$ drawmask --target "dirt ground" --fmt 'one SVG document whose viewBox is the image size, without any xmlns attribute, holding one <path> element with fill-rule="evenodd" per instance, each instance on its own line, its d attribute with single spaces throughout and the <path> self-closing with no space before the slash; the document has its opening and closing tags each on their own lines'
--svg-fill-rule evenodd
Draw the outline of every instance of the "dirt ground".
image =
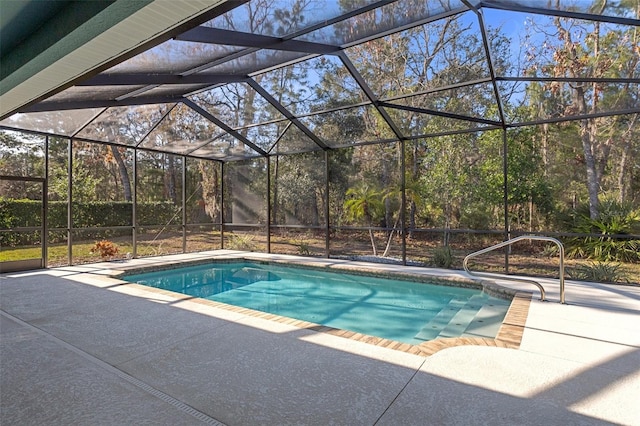
<svg viewBox="0 0 640 426">
<path fill-rule="evenodd" d="M 559 274 L 559 256 L 551 250 L 554 244 L 523 241 L 512 246 L 509 256 L 509 273 L 545 277 L 557 278 Z M 270 240 L 270 253 L 299 255 L 325 258 L 327 243 L 323 232 L 273 230 Z M 373 256 L 374 252 L 369 233 L 365 231 L 341 230 L 330 234 L 329 249 L 330 257 L 354 258 L 360 256 Z M 137 237 L 137 255 L 141 257 L 177 253 L 181 253 L 183 248 L 182 234 L 178 231 L 160 232 L 151 230 Z M 406 238 L 407 261 L 427 266 L 440 267 L 434 255 L 443 245 L 442 235 L 432 234 L 421 234 Z M 502 241 L 500 235 L 467 235 L 457 234 L 449 237 L 452 259 L 449 269 L 462 269 L 462 262 L 466 255 Z M 261 252 L 267 252 L 267 241 L 265 229 L 251 232 L 246 231 L 224 232 L 224 248 Z M 195 230 L 188 233 L 185 246 L 187 253 L 221 248 L 221 237 L 219 232 L 200 232 Z M 470 264 L 470 270 L 505 273 L 505 253 L 503 249 L 474 258 Z M 402 239 L 396 235 L 389 241 L 384 233 L 374 234 L 377 255 L 380 259 L 389 245 L 384 261 L 402 258 Z M 640 285 L 640 264 L 623 263 L 616 266 L 619 273 L 617 283 Z M 74 241 L 73 264 L 98 261 L 99 257 L 88 252 L 95 241 Z M 133 251 L 131 236 L 112 238 L 119 247 L 119 253 L 115 258 L 124 258 Z M 67 265 L 66 244 L 63 250 L 49 249 L 49 266 Z M 594 264 L 588 260 L 567 258 L 564 263 L 568 278 L 574 277 L 579 266 Z"/>
</svg>

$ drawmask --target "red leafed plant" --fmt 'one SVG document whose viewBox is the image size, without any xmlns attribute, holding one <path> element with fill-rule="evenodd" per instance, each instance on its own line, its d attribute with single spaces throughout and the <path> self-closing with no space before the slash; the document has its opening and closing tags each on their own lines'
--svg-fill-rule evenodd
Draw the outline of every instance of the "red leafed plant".
<svg viewBox="0 0 640 426">
<path fill-rule="evenodd" d="M 103 259 L 112 257 L 118 253 L 118 248 L 113 242 L 106 240 L 102 240 L 96 242 L 94 246 L 90 251 L 94 253 L 98 252 Z"/>
</svg>

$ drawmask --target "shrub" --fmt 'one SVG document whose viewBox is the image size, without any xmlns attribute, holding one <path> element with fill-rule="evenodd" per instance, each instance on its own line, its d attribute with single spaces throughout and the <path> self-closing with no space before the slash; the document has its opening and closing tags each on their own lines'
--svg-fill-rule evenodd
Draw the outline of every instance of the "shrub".
<svg viewBox="0 0 640 426">
<path fill-rule="evenodd" d="M 611 200 L 603 200 L 598 219 L 591 219 L 583 206 L 573 219 L 572 232 L 601 234 L 597 237 L 579 237 L 568 239 L 566 243 L 567 247 L 567 256 L 592 259 L 604 262 L 616 261 L 621 262 L 640 262 L 640 240 L 631 236 L 640 225 L 640 211 L 633 209 L 630 205 Z M 621 235 L 621 237 L 613 237 L 613 235 Z"/>
<path fill-rule="evenodd" d="M 118 252 L 118 247 L 113 242 L 106 240 L 102 240 L 96 242 L 94 246 L 90 251 L 92 253 L 98 252 L 103 259 L 108 258 L 115 256 Z"/>
<path fill-rule="evenodd" d="M 73 203 L 73 228 L 93 228 L 117 226 L 128 226 L 132 224 L 132 203 L 121 201 L 108 202 L 101 201 Z M 42 202 L 37 200 L 26 200 L 11 199 L 0 197 L 0 229 L 9 229 L 17 227 L 40 226 L 41 222 Z M 151 225 L 166 225 L 171 219 L 181 221 L 181 215 L 174 215 L 178 208 L 171 202 L 144 202 L 138 203 L 136 213 L 139 227 Z M 49 222 L 49 229 L 60 228 L 67 228 L 67 221 L 68 205 L 67 201 L 49 201 L 47 214 Z M 40 243 L 40 232 L 30 232 L 28 233 L 0 233 L 0 245 L 15 247 L 36 244 Z M 128 228 L 118 230 L 96 230 L 82 233 L 82 238 L 91 238 L 100 239 L 109 238 L 132 233 Z M 50 231 L 49 241 L 53 243 L 63 241 L 66 237 L 66 231 Z"/>
<path fill-rule="evenodd" d="M 559 247 L 555 244 L 545 244 L 540 252 L 541 256 L 550 258 L 553 257 L 558 256 L 559 252 Z"/>
<path fill-rule="evenodd" d="M 34 227 L 41 226 L 42 208 L 42 203 L 37 201 L 29 200 L 17 200 L 0 197 L 0 229 L 8 229 L 20 227 Z M 0 246 L 8 246 L 12 247 L 39 244 L 42 232 L 36 231 L 30 231 L 28 232 L 4 232 L 0 233 Z"/>
<path fill-rule="evenodd" d="M 628 278 L 621 268 L 620 264 L 608 262 L 594 262 L 584 265 L 579 265 L 571 271 L 571 277 L 578 280 L 597 282 L 608 282 L 612 283 L 619 282 L 628 282 Z"/>
<path fill-rule="evenodd" d="M 303 256 L 309 256 L 311 253 L 310 245 L 304 242 L 300 242 L 298 248 L 298 253 Z"/>
<path fill-rule="evenodd" d="M 254 236 L 250 234 L 231 234 L 229 239 L 225 247 L 232 250 L 238 250 L 251 251 L 255 250 L 255 245 L 253 242 Z"/>
<path fill-rule="evenodd" d="M 453 263 L 453 254 L 449 246 L 441 246 L 434 249 L 433 254 L 433 262 L 434 266 L 442 268 L 450 268 Z"/>
</svg>

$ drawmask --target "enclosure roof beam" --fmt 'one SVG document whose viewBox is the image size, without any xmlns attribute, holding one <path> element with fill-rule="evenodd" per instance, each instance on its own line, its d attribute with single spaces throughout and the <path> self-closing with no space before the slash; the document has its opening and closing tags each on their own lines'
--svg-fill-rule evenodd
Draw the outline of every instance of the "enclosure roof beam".
<svg viewBox="0 0 640 426">
<path fill-rule="evenodd" d="M 504 77 L 495 77 L 496 81 L 519 82 L 557 82 L 580 83 L 595 83 L 632 84 L 640 84 L 640 78 L 614 78 L 592 77 L 510 77 L 506 76 Z"/>
<path fill-rule="evenodd" d="M 480 8 L 484 7 L 489 8 L 515 12 L 530 13 L 548 16 L 555 16 L 565 18 L 612 23 L 616 24 L 634 26 L 640 26 L 640 20 L 631 18 L 618 17 L 593 14 L 571 11 L 555 10 L 551 8 L 540 8 L 518 4 L 519 3 L 511 1 L 506 4 L 489 0 L 484 0 L 476 7 Z"/>
<path fill-rule="evenodd" d="M 488 65 L 490 77 L 491 77 L 493 90 L 499 115 L 503 128 L 506 128 L 506 117 L 504 111 L 504 107 L 501 94 L 495 78 L 496 77 L 496 73 L 490 47 L 486 29 L 484 22 L 484 16 L 482 10 L 476 8 L 467 0 L 460 0 L 464 3 L 474 12 L 477 18 L 481 33 L 483 46 L 485 51 L 485 57 Z"/>
<path fill-rule="evenodd" d="M 256 145 L 244 136 L 235 130 L 230 127 L 226 124 L 201 107 L 194 102 L 186 98 L 183 98 L 182 102 L 189 107 L 207 119 L 212 122 L 235 138 L 239 140 L 250 147 L 255 151 L 261 155 L 266 156 L 268 155 L 266 151 Z"/>
<path fill-rule="evenodd" d="M 355 67 L 354 65 L 344 52 L 341 51 L 340 58 L 350 74 L 356 81 L 367 97 L 373 104 L 378 112 L 388 125 L 399 140 L 405 139 L 403 134 L 396 124 L 381 106 L 379 101 L 371 89 L 362 76 Z"/>
<path fill-rule="evenodd" d="M 71 138 L 73 138 L 97 119 L 106 112 L 108 108 L 103 108 L 102 110 L 88 119 L 79 127 L 72 133 L 71 134 Z"/>
<path fill-rule="evenodd" d="M 395 2 L 398 0 L 380 0 L 375 2 L 333 18 L 327 20 L 321 21 L 316 24 L 299 31 L 295 32 L 284 37 L 285 40 L 292 39 L 315 31 L 320 29 L 325 28 L 348 19 L 385 6 Z"/>
<path fill-rule="evenodd" d="M 484 124 L 491 125 L 502 125 L 502 123 L 498 121 L 466 116 L 442 111 L 432 110 L 431 109 L 415 107 L 404 105 L 393 104 L 385 102 L 379 102 L 380 106 L 396 109 L 426 114 L 436 116 L 447 118 Z"/>
<path fill-rule="evenodd" d="M 514 128 L 547 124 L 581 120 L 614 116 L 620 116 L 640 113 L 640 108 L 611 111 L 607 111 L 596 113 L 591 113 L 572 116 L 567 116 L 550 118 L 523 122 L 511 123 L 507 124 L 507 128 Z"/>
<path fill-rule="evenodd" d="M 283 115 L 287 118 L 300 130 L 317 144 L 321 148 L 326 150 L 328 147 L 321 139 L 306 126 L 302 123 L 287 109 L 259 84 L 251 78 L 248 83 L 255 90 L 263 97 Z"/>
<path fill-rule="evenodd" d="M 291 40 L 298 37 L 326 27 L 364 13 L 371 11 L 388 4 L 393 3 L 398 0 L 380 0 L 337 17 L 328 20 L 322 21 L 303 30 L 295 32 L 284 37 L 280 40 Z M 205 70 L 242 57 L 260 50 L 258 47 L 248 47 L 240 51 L 232 53 L 226 56 L 194 68 L 186 72 L 182 73 L 182 75 L 186 75 L 201 72 Z M 299 60 L 305 60 L 303 58 Z"/>
<path fill-rule="evenodd" d="M 110 107 L 129 106 L 157 104 L 172 103 L 181 102 L 184 98 L 180 95 L 176 96 L 159 96 L 133 97 L 117 100 L 106 99 L 96 100 L 64 101 L 48 101 L 42 102 L 23 108 L 20 112 L 24 113 L 37 112 L 45 112 L 80 109 Z"/>
<path fill-rule="evenodd" d="M 449 10 L 444 12 L 432 15 L 416 21 L 409 22 L 404 25 L 394 27 L 384 31 L 377 32 L 374 34 L 354 40 L 341 46 L 343 49 L 368 42 L 377 39 L 385 37 L 393 34 L 429 24 L 437 21 L 458 15 L 467 12 L 469 9 L 465 5 L 456 9 Z"/>
<path fill-rule="evenodd" d="M 446 136 L 466 134 L 474 133 L 493 130 L 504 130 L 501 123 L 497 126 L 490 126 L 477 128 L 461 129 L 448 131 L 427 133 L 427 134 L 416 135 L 407 137 L 407 141 L 412 141 L 431 138 Z"/>
<path fill-rule="evenodd" d="M 177 36 L 175 40 L 224 45 L 248 47 L 262 49 L 271 49 L 316 54 L 333 54 L 341 49 L 335 46 L 311 42 L 294 40 L 248 33 L 232 31 L 214 28 L 199 26 Z"/>
<path fill-rule="evenodd" d="M 488 77 L 478 79 L 445 85 L 414 92 L 407 94 L 398 95 L 394 96 L 380 98 L 380 101 L 386 102 L 418 96 L 431 94 L 438 93 L 450 90 L 478 85 L 478 84 L 491 83 L 492 79 Z"/>
<path fill-rule="evenodd" d="M 178 103 L 175 103 L 163 113 L 144 134 L 140 137 L 135 146 L 139 147 L 151 133 L 155 131 L 155 130 L 160 124 L 178 105 Z"/>
<path fill-rule="evenodd" d="M 242 82 L 247 80 L 248 76 L 229 74 L 196 74 L 186 75 L 164 74 L 151 74 L 133 73 L 113 74 L 101 74 L 82 82 L 78 83 L 77 86 L 98 86 L 139 85 L 175 85 L 214 84 Z"/>
</svg>

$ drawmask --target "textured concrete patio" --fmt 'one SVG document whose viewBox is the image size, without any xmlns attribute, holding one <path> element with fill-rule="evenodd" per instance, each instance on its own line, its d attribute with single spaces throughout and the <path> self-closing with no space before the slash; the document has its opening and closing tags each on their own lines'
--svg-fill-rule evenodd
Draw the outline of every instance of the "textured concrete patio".
<svg viewBox="0 0 640 426">
<path fill-rule="evenodd" d="M 478 346 L 455 346 L 425 357 L 215 307 L 108 278 L 109 269 L 177 260 L 224 256 L 226 251 L 204 253 L 100 264 L 0 275 L 1 386 L 0 391 L 0 424 L 5 425 L 223 424 L 232 425 L 369 425 L 486 424 L 495 425 L 640 424 L 640 287 L 567 282 L 566 305 L 559 304 L 557 283 L 545 281 L 549 302 L 532 301 L 519 349 Z M 465 276 L 461 272 L 415 269 L 418 273 L 457 276 Z M 373 265 L 384 270 L 407 270 L 401 266 Z M 516 284 L 516 288 L 530 290 L 526 284 Z"/>
</svg>

